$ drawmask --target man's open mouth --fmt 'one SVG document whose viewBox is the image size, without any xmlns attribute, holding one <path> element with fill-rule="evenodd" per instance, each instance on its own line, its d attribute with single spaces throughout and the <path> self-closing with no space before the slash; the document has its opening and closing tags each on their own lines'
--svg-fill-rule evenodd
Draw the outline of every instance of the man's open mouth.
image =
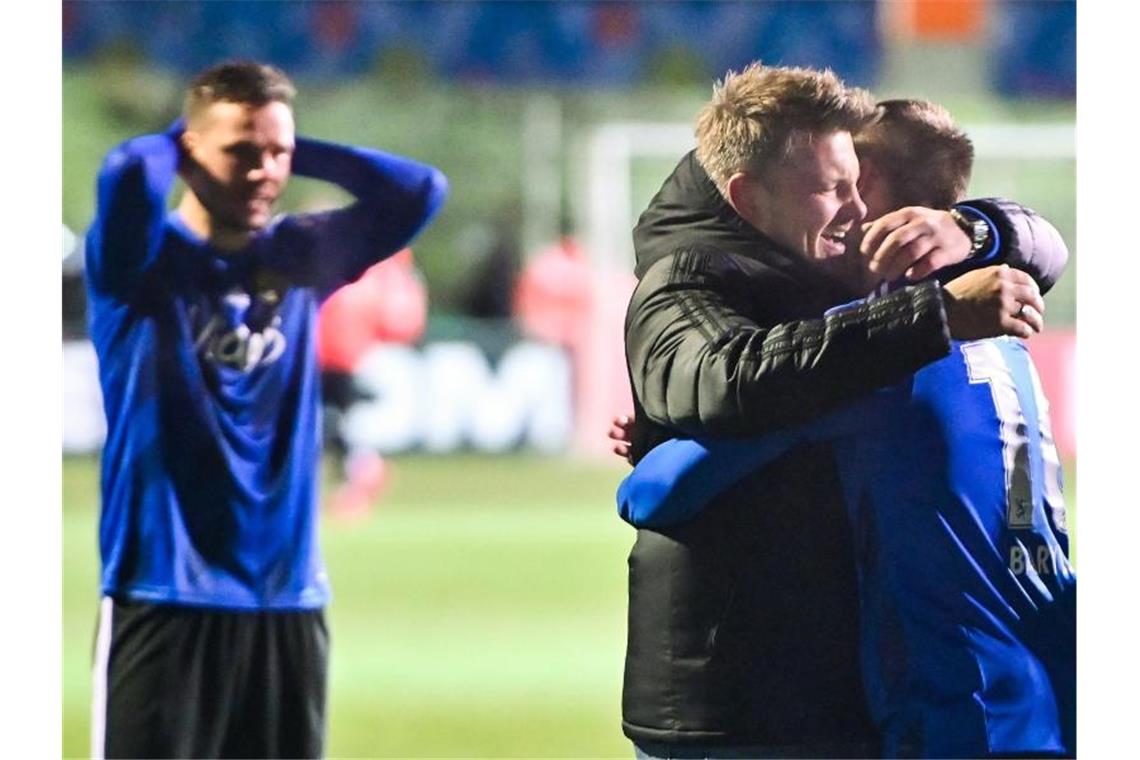
<svg viewBox="0 0 1140 760">
<path fill-rule="evenodd" d="M 830 231 L 821 233 L 821 237 L 829 241 L 838 245 L 845 245 L 847 235 L 849 231 L 847 228 L 842 230 Z"/>
</svg>

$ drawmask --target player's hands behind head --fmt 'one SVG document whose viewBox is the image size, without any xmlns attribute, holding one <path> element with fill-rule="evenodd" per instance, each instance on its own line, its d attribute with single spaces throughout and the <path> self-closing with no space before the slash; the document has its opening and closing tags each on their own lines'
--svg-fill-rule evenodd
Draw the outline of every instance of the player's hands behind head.
<svg viewBox="0 0 1140 760">
<path fill-rule="evenodd" d="M 868 269 L 884 281 L 891 282 L 905 275 L 911 281 L 919 280 L 942 268 L 965 260 L 970 252 L 972 242 L 947 211 L 911 206 L 887 213 L 872 222 L 863 225 L 864 236 L 859 251 L 867 260 Z"/>
<path fill-rule="evenodd" d="M 950 281 L 943 288 L 944 303 L 951 337 L 958 340 L 972 340 L 1006 335 L 1027 338 L 1042 331 L 1045 306 L 1036 284 L 1029 275 L 1003 264 L 972 271 Z"/>
</svg>

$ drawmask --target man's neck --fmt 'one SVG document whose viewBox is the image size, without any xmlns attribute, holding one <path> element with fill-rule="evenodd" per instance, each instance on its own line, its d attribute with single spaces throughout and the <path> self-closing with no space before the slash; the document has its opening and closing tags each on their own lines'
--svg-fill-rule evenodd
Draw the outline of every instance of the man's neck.
<svg viewBox="0 0 1140 760">
<path fill-rule="evenodd" d="M 213 247 L 219 250 L 229 252 L 237 252 L 247 247 L 253 235 L 251 231 L 234 229 L 218 222 L 202 204 L 196 195 L 190 191 L 185 191 L 177 208 L 177 212 L 183 222 L 190 230 L 204 239 Z"/>
</svg>

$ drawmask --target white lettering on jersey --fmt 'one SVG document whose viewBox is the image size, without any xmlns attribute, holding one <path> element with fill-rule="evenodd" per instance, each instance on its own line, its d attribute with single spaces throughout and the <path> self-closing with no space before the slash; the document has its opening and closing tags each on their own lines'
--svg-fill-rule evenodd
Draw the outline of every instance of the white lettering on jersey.
<svg viewBox="0 0 1140 760">
<path fill-rule="evenodd" d="M 201 358 L 212 363 L 234 368 L 248 373 L 260 366 L 266 366 L 278 360 L 284 352 L 287 341 L 280 329 L 281 317 L 275 314 L 269 324 L 260 331 L 254 331 L 242 321 L 249 310 L 251 299 L 248 294 L 237 289 L 226 294 L 219 305 L 221 313 L 215 313 L 198 333 L 195 340 L 195 350 Z"/>
<path fill-rule="evenodd" d="M 1025 555 L 1024 551 L 1020 545 L 1015 545 L 1011 547 L 1009 565 L 1010 571 L 1017 575 L 1024 573 L 1025 569 Z"/>
<path fill-rule="evenodd" d="M 1010 572 L 1015 575 L 1034 574 L 1041 576 L 1048 575 L 1057 575 L 1061 573 L 1061 568 L 1068 568 L 1068 562 L 1059 546 L 1048 544 L 1039 544 L 1032 555 L 1020 542 L 1011 546 L 1008 565 Z"/>
</svg>

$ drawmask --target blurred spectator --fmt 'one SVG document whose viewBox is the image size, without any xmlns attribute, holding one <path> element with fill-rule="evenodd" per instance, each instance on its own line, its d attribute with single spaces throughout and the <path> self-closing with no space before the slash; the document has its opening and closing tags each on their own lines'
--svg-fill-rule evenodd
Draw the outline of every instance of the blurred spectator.
<svg viewBox="0 0 1140 760">
<path fill-rule="evenodd" d="M 515 231 L 518 225 L 509 212 L 492 224 L 483 222 L 470 225 L 461 236 L 461 256 L 464 269 L 470 274 L 463 280 L 462 289 L 453 301 L 463 314 L 482 319 L 508 319 L 512 312 L 511 295 L 519 268 L 519 254 Z"/>
<path fill-rule="evenodd" d="M 364 355 L 380 343 L 413 344 L 424 334 L 427 312 L 427 291 L 409 248 L 372 267 L 356 281 L 337 290 L 320 308 L 318 323 L 318 359 L 322 372 L 321 381 L 327 448 L 334 460 L 336 473 L 343 480 L 327 504 L 333 514 L 343 517 L 365 516 L 382 493 L 389 480 L 388 465 L 377 451 L 350 446 L 340 431 L 341 422 L 351 405 L 371 398 L 355 382 L 354 373 Z"/>
<path fill-rule="evenodd" d="M 558 242 L 544 249 L 532 257 L 521 273 L 514 294 L 514 313 L 525 333 L 542 341 L 569 347 L 576 346 L 590 327 L 593 279 L 589 260 L 585 252 L 573 237 L 565 234 Z"/>
<path fill-rule="evenodd" d="M 641 24 L 640 19 L 643 8 L 640 4 L 619 2 L 594 4 L 591 66 L 586 70 L 602 84 L 620 84 L 636 80 L 641 72 L 644 51 L 641 44 Z"/>
<path fill-rule="evenodd" d="M 524 267 L 514 293 L 514 315 L 523 333 L 533 339 L 561 346 L 572 360 L 579 451 L 600 453 L 606 449 L 605 440 L 596 433 L 614 416 L 633 413 L 622 338 L 625 307 L 636 285 L 636 279 L 632 272 L 617 270 L 601 273 L 596 271 L 589 255 L 569 232 L 569 225 L 564 221 L 560 240 L 536 253 Z"/>
<path fill-rule="evenodd" d="M 309 66 L 314 74 L 332 77 L 349 72 L 358 73 L 365 70 L 372 56 L 373 42 L 365 38 L 358 3 L 334 0 L 330 2 L 313 3 L 308 5 L 311 10 L 310 26 L 312 38 L 312 58 Z"/>
</svg>

